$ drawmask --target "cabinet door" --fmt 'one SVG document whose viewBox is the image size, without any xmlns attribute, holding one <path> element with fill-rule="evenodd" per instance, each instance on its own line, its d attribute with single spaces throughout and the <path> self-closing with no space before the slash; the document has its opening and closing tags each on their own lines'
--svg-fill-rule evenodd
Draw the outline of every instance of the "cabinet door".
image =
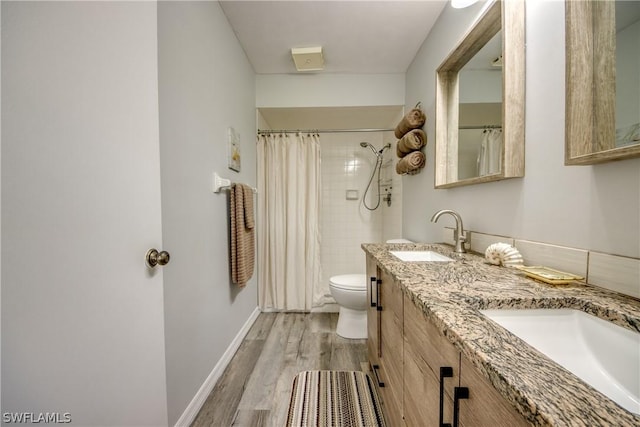
<svg viewBox="0 0 640 427">
<path fill-rule="evenodd" d="M 463 356 L 461 359 L 461 366 L 460 381 L 462 386 L 466 386 L 469 390 L 469 397 L 460 401 L 459 417 L 461 426 L 470 427 L 508 427 L 531 426 L 522 415 L 518 413 L 514 406 L 510 404 L 474 366 Z"/>
<path fill-rule="evenodd" d="M 378 291 L 379 287 L 377 281 L 379 277 L 377 265 L 371 257 L 367 256 L 366 261 L 367 283 L 367 324 L 368 334 L 367 338 L 368 358 L 370 364 L 372 368 L 379 365 L 380 342 L 379 335 L 380 331 L 379 324 L 379 318 L 377 308 L 377 304 L 379 300 L 379 296 Z"/>
<path fill-rule="evenodd" d="M 407 297 L 405 297 L 404 310 L 404 418 L 407 426 L 438 426 L 440 421 L 440 405 L 442 400 L 442 422 L 452 424 L 454 419 L 454 391 L 456 386 L 467 387 L 469 397 L 459 401 L 458 419 L 460 427 L 517 427 L 531 425 L 516 410 L 466 358 L 460 354 L 457 348 L 444 337 L 432 321 L 427 318 L 422 310 Z M 452 367 L 452 377 L 443 378 L 444 394 L 440 394 L 440 367 Z"/>
<path fill-rule="evenodd" d="M 440 422 L 447 423 L 452 423 L 453 408 L 452 404 L 453 388 L 454 384 L 458 384 L 459 362 L 459 354 L 451 344 L 442 336 L 434 325 L 424 314 L 409 298 L 405 296 L 404 308 L 404 414 L 406 425 L 419 427 L 426 426 L 438 426 Z M 452 376 L 441 376 L 441 367 L 450 368 Z M 440 384 L 442 380 L 444 391 L 441 396 Z"/>
<path fill-rule="evenodd" d="M 439 404 L 440 400 L 439 387 L 439 381 L 429 367 L 420 356 L 419 350 L 414 349 L 410 343 L 405 340 L 404 377 L 403 404 L 405 425 L 410 426 L 439 426 Z"/>
<path fill-rule="evenodd" d="M 402 421 L 403 365 L 403 295 L 400 288 L 386 272 L 380 271 L 380 281 L 379 285 L 380 293 L 379 310 L 380 318 L 380 363 L 382 379 L 385 383 L 385 388 L 381 390 L 387 409 L 387 414 L 390 424 L 394 426 L 401 425 Z"/>
</svg>

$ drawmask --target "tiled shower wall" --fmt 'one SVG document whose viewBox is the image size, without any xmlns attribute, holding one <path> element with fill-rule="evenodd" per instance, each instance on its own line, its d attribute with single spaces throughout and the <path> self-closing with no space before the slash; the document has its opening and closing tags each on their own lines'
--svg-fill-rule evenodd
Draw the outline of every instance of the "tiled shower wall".
<svg viewBox="0 0 640 427">
<path fill-rule="evenodd" d="M 327 284 L 331 276 L 342 274 L 365 273 L 365 257 L 360 245 L 364 242 L 381 242 L 391 238 L 401 238 L 401 179 L 395 172 L 395 138 L 391 132 L 347 132 L 343 133 L 323 133 L 320 137 L 322 169 L 321 251 L 322 279 Z M 385 151 L 383 166 L 381 172 L 381 195 L 380 205 L 375 211 L 369 211 L 363 206 L 362 199 L 376 161 L 376 157 L 369 148 L 359 146 L 362 141 L 370 142 L 377 149 L 390 142 L 392 148 Z M 367 196 L 367 204 L 371 207 L 376 206 L 378 189 L 375 175 Z M 357 199 L 347 200 L 347 190 L 357 191 Z M 391 207 L 382 198 L 387 192 L 391 192 Z"/>
</svg>

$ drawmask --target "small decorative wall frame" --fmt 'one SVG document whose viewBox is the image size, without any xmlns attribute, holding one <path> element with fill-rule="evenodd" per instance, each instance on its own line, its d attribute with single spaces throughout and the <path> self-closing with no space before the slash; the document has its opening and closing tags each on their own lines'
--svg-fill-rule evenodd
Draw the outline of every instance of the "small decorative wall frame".
<svg viewBox="0 0 640 427">
<path fill-rule="evenodd" d="M 240 173 L 241 167 L 240 140 L 240 137 L 233 127 L 228 127 L 228 168 Z"/>
</svg>

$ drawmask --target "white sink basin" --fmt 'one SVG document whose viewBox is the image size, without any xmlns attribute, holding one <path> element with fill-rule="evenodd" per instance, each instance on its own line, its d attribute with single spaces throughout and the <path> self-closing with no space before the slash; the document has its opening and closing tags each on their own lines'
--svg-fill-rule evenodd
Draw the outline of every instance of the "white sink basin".
<svg viewBox="0 0 640 427">
<path fill-rule="evenodd" d="M 437 252 L 429 251 L 390 251 L 390 253 L 402 261 L 415 262 L 427 261 L 430 262 L 450 262 L 454 260 Z"/>
<path fill-rule="evenodd" d="M 578 310 L 568 309 L 496 309 L 480 311 L 486 316 L 502 326 L 535 348 L 632 413 L 640 414 L 640 334 Z"/>
</svg>

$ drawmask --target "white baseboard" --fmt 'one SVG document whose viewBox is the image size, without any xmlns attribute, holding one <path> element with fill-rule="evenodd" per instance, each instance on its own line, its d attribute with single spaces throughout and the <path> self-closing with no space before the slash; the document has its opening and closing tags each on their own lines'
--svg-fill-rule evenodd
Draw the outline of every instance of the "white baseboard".
<svg viewBox="0 0 640 427">
<path fill-rule="evenodd" d="M 202 406 L 211 392 L 224 371 L 241 344 L 244 338 L 247 334 L 260 313 L 260 310 L 257 306 L 231 343 L 221 358 L 214 367 L 209 375 L 183 413 L 176 423 L 174 427 L 181 427 L 190 426 L 195 419 Z"/>
</svg>

